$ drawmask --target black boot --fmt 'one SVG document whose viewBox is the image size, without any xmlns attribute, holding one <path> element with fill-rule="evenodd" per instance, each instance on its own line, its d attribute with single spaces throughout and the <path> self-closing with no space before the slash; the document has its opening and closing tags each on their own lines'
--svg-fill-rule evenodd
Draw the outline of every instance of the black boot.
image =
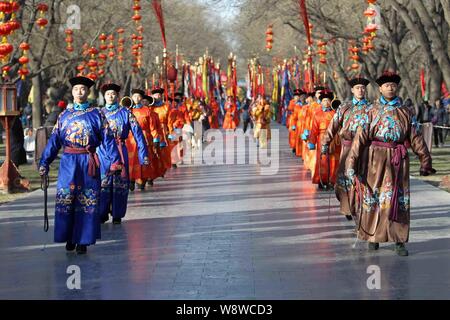
<svg viewBox="0 0 450 320">
<path fill-rule="evenodd" d="M 106 215 L 101 217 L 100 220 L 101 224 L 102 224 L 106 223 L 109 219 L 109 214 Z"/>
<path fill-rule="evenodd" d="M 76 250 L 77 254 L 86 254 L 87 252 L 87 247 L 86 245 L 82 245 L 78 244 L 76 247 Z"/>
<path fill-rule="evenodd" d="M 130 191 L 134 191 L 135 189 L 135 181 L 130 181 L 129 191 L 130 189 Z"/>
<path fill-rule="evenodd" d="M 142 190 L 146 190 L 145 189 L 146 182 L 141 183 L 143 184 L 136 183 L 137 188 L 142 191 Z"/>
<path fill-rule="evenodd" d="M 369 250 L 378 250 L 379 248 L 379 243 L 373 242 L 369 242 L 368 246 Z"/>
<path fill-rule="evenodd" d="M 121 224 L 121 218 L 113 218 L 113 223 L 114 225 L 118 225 Z"/>
<path fill-rule="evenodd" d="M 172 168 L 176 169 L 177 168 L 177 164 L 172 164 Z"/>
<path fill-rule="evenodd" d="M 293 155 L 294 154 L 296 153 L 296 149 L 294 147 L 292 150 Z"/>
<path fill-rule="evenodd" d="M 345 216 L 348 221 L 352 221 L 353 219 L 351 215 L 345 215 Z"/>
<path fill-rule="evenodd" d="M 66 251 L 73 251 L 75 249 L 76 245 L 68 241 L 66 244 Z"/>
<path fill-rule="evenodd" d="M 400 256 L 408 256 L 409 253 L 404 244 L 405 243 L 396 243 L 395 249 L 396 253 Z"/>
<path fill-rule="evenodd" d="M 150 186 L 151 186 L 155 185 L 153 184 L 153 180 L 149 180 L 148 182 Z"/>
</svg>

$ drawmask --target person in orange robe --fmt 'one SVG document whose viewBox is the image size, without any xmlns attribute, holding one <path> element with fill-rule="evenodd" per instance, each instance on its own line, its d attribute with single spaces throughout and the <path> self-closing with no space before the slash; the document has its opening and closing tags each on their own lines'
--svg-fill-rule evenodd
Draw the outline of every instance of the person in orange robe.
<svg viewBox="0 0 450 320">
<path fill-rule="evenodd" d="M 137 189 L 144 190 L 147 181 L 152 175 L 152 166 L 142 166 L 138 159 L 138 147 L 133 135 L 130 132 L 128 139 L 126 140 L 126 144 L 129 155 L 130 190 L 134 191 L 136 183 Z M 141 128 L 148 146 L 152 139 L 149 123 L 150 123 L 150 115 L 147 107 L 142 106 L 142 99 L 145 94 L 144 90 L 136 89 L 131 90 L 133 105 L 131 112 L 135 117 Z"/>
<path fill-rule="evenodd" d="M 168 123 L 169 103 L 163 101 L 162 96 L 164 93 L 164 88 L 155 88 L 151 91 L 153 99 L 155 100 L 153 110 L 158 114 L 162 129 L 163 135 L 162 139 L 160 142 L 161 154 L 161 158 L 165 168 L 167 171 L 172 165 L 171 156 L 171 152 L 168 143 L 167 139 L 169 134 Z"/>
<path fill-rule="evenodd" d="M 219 129 L 219 115 L 220 109 L 219 105 L 217 101 L 217 98 L 213 98 L 212 100 L 211 98 L 210 108 L 211 106 L 211 112 L 208 118 L 210 126 L 210 129 Z"/>
<path fill-rule="evenodd" d="M 181 161 L 182 155 L 181 145 L 180 144 L 182 137 L 182 130 L 185 123 L 185 114 L 179 109 L 182 103 L 183 93 L 176 93 L 174 101 L 168 115 L 168 126 L 169 134 L 168 136 L 171 153 L 172 168 L 177 168 L 177 163 Z"/>
<path fill-rule="evenodd" d="M 301 113 L 304 107 L 305 101 L 305 97 L 306 93 L 300 89 L 294 90 L 294 99 L 290 102 L 295 101 L 292 116 L 291 114 L 289 133 L 290 134 L 289 138 L 292 151 L 295 155 L 301 157 L 302 152 L 301 151 L 301 147 L 300 143 L 302 142 L 299 132 L 302 125 L 301 117 Z"/>
<path fill-rule="evenodd" d="M 225 112 L 225 116 L 223 124 L 223 129 L 229 130 L 227 129 L 235 130 L 238 125 L 238 112 L 237 107 L 233 100 L 233 96 L 228 96 L 227 100 L 224 107 Z"/>
<path fill-rule="evenodd" d="M 150 178 L 148 181 L 149 185 L 153 186 L 153 181 L 159 177 L 162 177 L 166 171 L 166 170 L 162 161 L 160 142 L 162 141 L 163 135 L 162 128 L 160 123 L 158 114 L 153 110 L 154 102 L 153 96 L 144 95 L 141 103 L 148 108 L 150 119 L 149 126 L 152 139 L 148 144 L 148 152 L 151 159 L 151 163 L 152 169 Z"/>
<path fill-rule="evenodd" d="M 295 106 L 297 105 L 300 99 L 300 92 L 301 90 L 296 89 L 294 92 L 294 97 L 290 101 L 287 110 L 287 116 L 286 123 L 289 133 L 288 137 L 289 141 L 289 145 L 292 150 L 292 153 L 295 153 L 295 137 L 297 132 L 296 131 L 296 116 L 294 113 Z"/>
<path fill-rule="evenodd" d="M 314 171 L 316 167 L 316 158 L 314 150 L 309 150 L 307 146 L 307 141 L 310 135 L 312 124 L 313 116 L 322 108 L 320 102 L 320 93 L 326 88 L 322 86 L 317 86 L 314 88 L 315 92 L 315 101 L 314 99 L 310 102 L 309 107 L 307 111 L 305 120 L 304 131 L 302 138 L 306 143 L 304 143 L 305 148 L 304 149 L 304 163 L 306 168 L 311 171 L 311 174 L 314 175 Z"/>
<path fill-rule="evenodd" d="M 312 184 L 318 184 L 320 189 L 332 188 L 336 181 L 337 171 L 339 166 L 340 150 L 340 143 L 333 141 L 329 148 L 329 153 L 326 155 L 322 155 L 321 149 L 322 141 L 326 134 L 327 129 L 333 118 L 335 112 L 331 107 L 332 100 L 334 99 L 334 94 L 330 91 L 322 91 L 319 97 L 322 108 L 317 111 L 313 116 L 311 130 L 308 140 L 308 150 L 315 150 L 315 168 L 312 172 Z"/>
</svg>

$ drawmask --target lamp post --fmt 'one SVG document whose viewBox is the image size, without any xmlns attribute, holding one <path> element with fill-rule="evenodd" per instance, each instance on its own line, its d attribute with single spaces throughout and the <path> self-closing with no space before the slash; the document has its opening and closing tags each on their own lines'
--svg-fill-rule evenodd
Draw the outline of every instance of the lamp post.
<svg viewBox="0 0 450 320">
<path fill-rule="evenodd" d="M 16 99 L 17 95 L 17 90 L 14 84 L 6 83 L 0 85 L 0 121 L 1 121 L 6 133 L 6 155 L 5 160 L 0 169 L 0 189 L 3 189 L 7 193 L 11 193 L 16 189 L 29 190 L 29 181 L 21 178 L 17 168 L 11 160 L 10 126 L 14 117 L 18 116 L 20 113 L 17 108 L 17 103 Z"/>
</svg>

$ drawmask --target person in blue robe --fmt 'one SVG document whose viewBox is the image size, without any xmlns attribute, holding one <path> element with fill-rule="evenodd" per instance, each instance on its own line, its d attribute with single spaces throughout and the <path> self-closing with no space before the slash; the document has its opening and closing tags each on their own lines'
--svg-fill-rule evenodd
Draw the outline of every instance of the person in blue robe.
<svg viewBox="0 0 450 320">
<path fill-rule="evenodd" d="M 76 77 L 69 80 L 72 86 L 73 106 L 67 109 L 60 114 L 39 163 L 39 172 L 41 176 L 48 175 L 50 165 L 57 156 L 60 149 L 64 148 L 59 167 L 57 186 L 55 211 L 54 242 L 66 242 L 66 251 L 75 251 L 79 254 L 87 253 L 87 246 L 95 244 L 96 239 L 100 239 L 100 223 L 99 206 L 101 181 L 100 176 L 99 161 L 96 151 L 101 145 L 107 152 L 108 160 L 111 164 L 110 171 L 118 171 L 122 169 L 121 159 L 112 133 L 104 116 L 98 108 L 93 108 L 87 101 L 89 88 L 95 84 L 91 79 L 84 77 Z"/>
<path fill-rule="evenodd" d="M 102 86 L 101 91 L 104 97 L 106 103 L 102 111 L 108 122 L 109 126 L 113 133 L 121 156 L 121 161 L 124 165 L 121 172 L 114 173 L 110 172 L 111 163 L 108 154 L 108 149 L 102 145 L 98 148 L 97 152 L 100 162 L 101 176 L 100 215 L 102 224 L 109 220 L 109 213 L 113 218 L 113 224 L 120 224 L 126 213 L 130 181 L 129 178 L 129 161 L 127 148 L 125 142 L 131 132 L 137 142 L 138 150 L 138 157 L 141 165 L 149 165 L 148 148 L 143 132 L 134 115 L 126 108 L 118 104 L 118 97 L 121 87 L 116 84 L 110 83 Z"/>
</svg>

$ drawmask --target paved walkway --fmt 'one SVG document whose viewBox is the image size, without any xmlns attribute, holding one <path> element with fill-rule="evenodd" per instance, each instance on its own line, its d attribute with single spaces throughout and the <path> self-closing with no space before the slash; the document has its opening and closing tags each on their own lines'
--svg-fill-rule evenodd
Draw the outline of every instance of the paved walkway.
<svg viewBox="0 0 450 320">
<path fill-rule="evenodd" d="M 365 243 L 355 242 L 352 223 L 336 214 L 338 203 L 330 193 L 319 193 L 312 184 L 299 159 L 292 156 L 287 145 L 287 132 L 280 129 L 280 167 L 278 175 L 262 175 L 259 165 L 203 166 L 185 166 L 171 171 L 166 177 L 144 192 L 136 192 L 131 195 L 126 219 L 121 226 L 102 225 L 102 240 L 90 248 L 86 257 L 64 252 L 64 244 L 53 244 L 52 235 L 54 188 L 50 197 L 51 227 L 48 233 L 43 233 L 43 193 L 38 191 L 16 202 L 0 206 L 0 299 L 387 299 L 450 298 L 450 194 L 412 179 L 412 229 L 409 246 L 410 257 L 397 257 L 392 250 L 392 244 L 384 244 L 377 253 L 368 252 Z M 78 265 L 81 271 L 81 290 L 69 290 L 66 285 L 68 275 L 66 271 L 69 265 Z M 381 289 L 368 290 L 368 267 L 373 265 L 380 267 Z"/>
</svg>

